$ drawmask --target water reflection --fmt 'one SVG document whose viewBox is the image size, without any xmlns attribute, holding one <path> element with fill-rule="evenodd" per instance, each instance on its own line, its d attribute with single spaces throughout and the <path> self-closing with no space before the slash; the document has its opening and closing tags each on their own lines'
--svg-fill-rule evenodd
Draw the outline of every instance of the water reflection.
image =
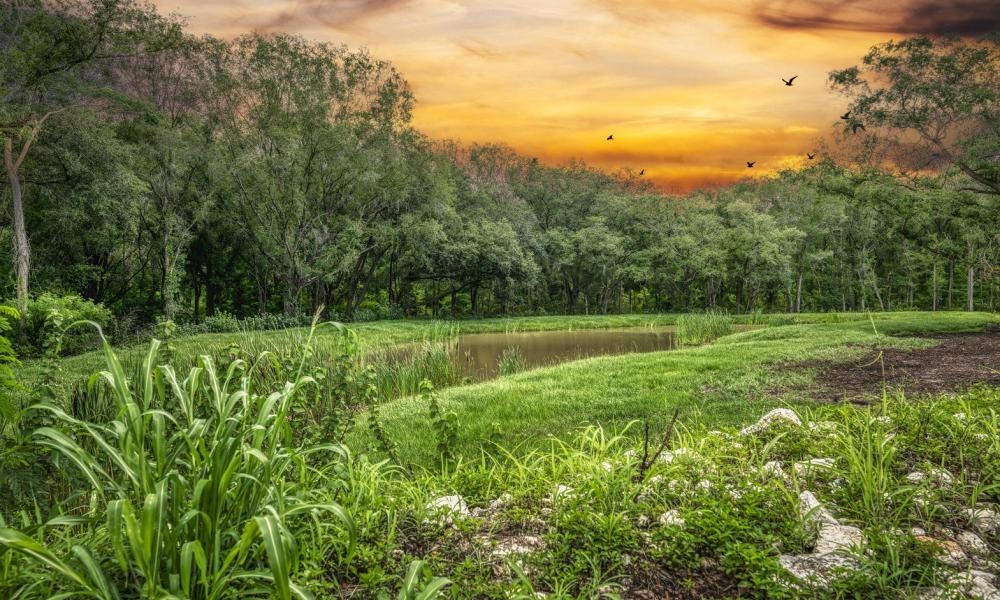
<svg viewBox="0 0 1000 600">
<path fill-rule="evenodd" d="M 593 356 L 612 355 L 649 352 L 672 349 L 676 346 L 673 332 L 666 329 L 621 329 L 611 330 L 546 331 L 542 332 L 469 334 L 459 336 L 457 344 L 452 351 L 453 363 L 459 374 L 475 381 L 491 379 L 508 372 L 546 366 Z M 501 363 L 508 368 L 501 371 Z"/>
</svg>

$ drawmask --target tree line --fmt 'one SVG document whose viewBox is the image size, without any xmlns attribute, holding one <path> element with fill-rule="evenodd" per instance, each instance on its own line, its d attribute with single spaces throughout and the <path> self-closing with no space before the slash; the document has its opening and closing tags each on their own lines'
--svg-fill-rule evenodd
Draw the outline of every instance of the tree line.
<svg viewBox="0 0 1000 600">
<path fill-rule="evenodd" d="M 369 52 L 285 35 L 247 35 L 228 41 L 186 34 L 181 21 L 133 0 L 0 0 L 0 131 L 5 149 L 1 199 L 9 215 L 0 240 L 3 295 L 23 304 L 38 291 L 78 294 L 144 323 L 159 317 L 196 321 L 215 314 L 309 313 L 321 306 L 337 318 L 697 310 L 714 307 L 736 312 L 927 309 L 996 309 L 1000 302 L 1000 84 L 999 41 L 916 38 L 876 46 L 857 66 L 831 73 L 830 84 L 869 133 L 859 136 L 833 130 L 830 150 L 809 167 L 720 189 L 665 196 L 632 172 L 605 173 L 578 162 L 549 166 L 500 145 L 464 145 L 426 138 L 409 124 L 414 97 L 401 73 Z"/>
</svg>

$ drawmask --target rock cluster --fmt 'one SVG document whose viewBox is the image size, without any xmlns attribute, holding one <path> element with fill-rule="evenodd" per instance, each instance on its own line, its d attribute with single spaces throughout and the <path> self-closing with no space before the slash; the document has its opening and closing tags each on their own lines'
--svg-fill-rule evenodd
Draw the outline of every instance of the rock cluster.
<svg viewBox="0 0 1000 600">
<path fill-rule="evenodd" d="M 998 565 L 989 561 L 991 547 L 981 536 L 1000 534 L 1000 513 L 990 506 L 981 505 L 965 510 L 962 515 L 971 530 L 952 531 L 942 530 L 931 536 L 924 529 L 914 528 L 905 534 L 937 550 L 937 558 L 942 564 L 955 570 L 947 581 L 947 589 L 929 588 L 919 590 L 916 597 L 925 600 L 953 598 L 955 590 L 966 597 L 988 600 L 1000 600 L 1000 591 L 996 586 Z M 807 586 L 826 588 L 841 574 L 857 566 L 857 553 L 864 551 L 865 535 L 858 527 L 841 524 L 811 491 L 803 491 L 799 497 L 799 513 L 806 525 L 815 531 L 816 536 L 811 553 L 779 556 L 779 561 L 789 575 L 789 584 L 798 589 Z M 763 475 L 791 482 L 796 478 L 806 478 L 819 472 L 836 468 L 835 459 L 817 458 L 791 464 L 791 478 L 779 461 L 770 461 L 761 468 Z M 955 477 L 943 468 L 929 468 L 923 471 L 912 471 L 903 478 L 910 485 L 941 489 L 955 483 Z M 789 409 L 777 409 L 766 414 L 756 423 L 743 429 L 741 433 L 745 435 L 759 433 L 780 422 L 801 427 L 801 420 Z M 921 488 L 917 500 L 927 503 L 927 494 Z M 819 428 L 810 423 L 811 430 Z"/>
</svg>

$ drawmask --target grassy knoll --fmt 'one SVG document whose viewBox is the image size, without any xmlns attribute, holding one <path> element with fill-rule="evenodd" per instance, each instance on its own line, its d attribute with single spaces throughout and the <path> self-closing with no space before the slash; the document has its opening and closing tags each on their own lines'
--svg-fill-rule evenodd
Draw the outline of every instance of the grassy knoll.
<svg viewBox="0 0 1000 600">
<path fill-rule="evenodd" d="M 551 436 L 561 438 L 586 425 L 599 425 L 607 429 L 620 429 L 633 420 L 647 421 L 656 429 L 662 428 L 675 409 L 680 409 L 680 420 L 687 427 L 703 426 L 711 428 L 748 422 L 777 405 L 804 405 L 810 399 L 788 395 L 776 395 L 773 391 L 808 375 L 774 372 L 768 366 L 784 362 L 811 360 L 845 360 L 857 356 L 876 343 L 891 347 L 913 347 L 930 342 L 897 335 L 982 329 L 987 323 L 1000 321 L 1000 316 L 983 313 L 895 313 L 878 315 L 873 321 L 840 317 L 813 317 L 818 323 L 767 328 L 728 335 L 710 345 L 667 352 L 595 358 L 522 373 L 481 384 L 439 391 L 439 404 L 457 414 L 457 453 L 472 458 L 490 441 L 509 446 L 538 446 Z M 380 410 L 382 425 L 404 460 L 426 465 L 437 462 L 436 441 L 425 398 L 411 397 L 387 403 Z M 373 448 L 367 427 L 360 427 L 349 442 L 357 449 Z"/>
</svg>

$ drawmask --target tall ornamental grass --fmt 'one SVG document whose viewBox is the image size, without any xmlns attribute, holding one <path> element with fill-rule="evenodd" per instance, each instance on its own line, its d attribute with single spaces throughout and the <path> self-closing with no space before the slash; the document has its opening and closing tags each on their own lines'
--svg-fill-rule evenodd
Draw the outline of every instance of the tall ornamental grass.
<svg viewBox="0 0 1000 600">
<path fill-rule="evenodd" d="M 171 366 L 157 366 L 159 342 L 153 342 L 136 380 L 131 382 L 106 340 L 103 347 L 107 370 L 98 375 L 110 388 L 116 416 L 105 424 L 83 421 L 54 406 L 37 407 L 50 413 L 56 424 L 35 431 L 37 442 L 54 450 L 63 469 L 77 469 L 88 485 L 61 504 L 58 515 L 19 531 L 0 524 L 0 568 L 0 598 L 181 598 L 204 599 L 245 598 L 309 598 L 323 587 L 337 584 L 321 564 L 304 564 L 339 557 L 340 564 L 351 559 L 356 534 L 352 517 L 332 499 L 333 473 L 348 455 L 341 446 L 294 447 L 288 418 L 294 403 L 314 381 L 302 373 L 273 393 L 256 393 L 246 362 L 236 360 L 222 373 L 206 355 L 182 378 Z M 325 452 L 323 467 L 311 464 L 309 453 Z M 312 573 L 308 586 L 298 578 L 302 572 Z M 312 552 L 304 555 L 302 542 L 308 540 Z"/>
<path fill-rule="evenodd" d="M 682 345 L 698 345 L 707 343 L 730 333 L 733 322 L 732 317 L 721 311 L 713 311 L 702 313 L 686 314 L 678 317 L 676 324 L 676 332 L 678 343 Z"/>
</svg>

